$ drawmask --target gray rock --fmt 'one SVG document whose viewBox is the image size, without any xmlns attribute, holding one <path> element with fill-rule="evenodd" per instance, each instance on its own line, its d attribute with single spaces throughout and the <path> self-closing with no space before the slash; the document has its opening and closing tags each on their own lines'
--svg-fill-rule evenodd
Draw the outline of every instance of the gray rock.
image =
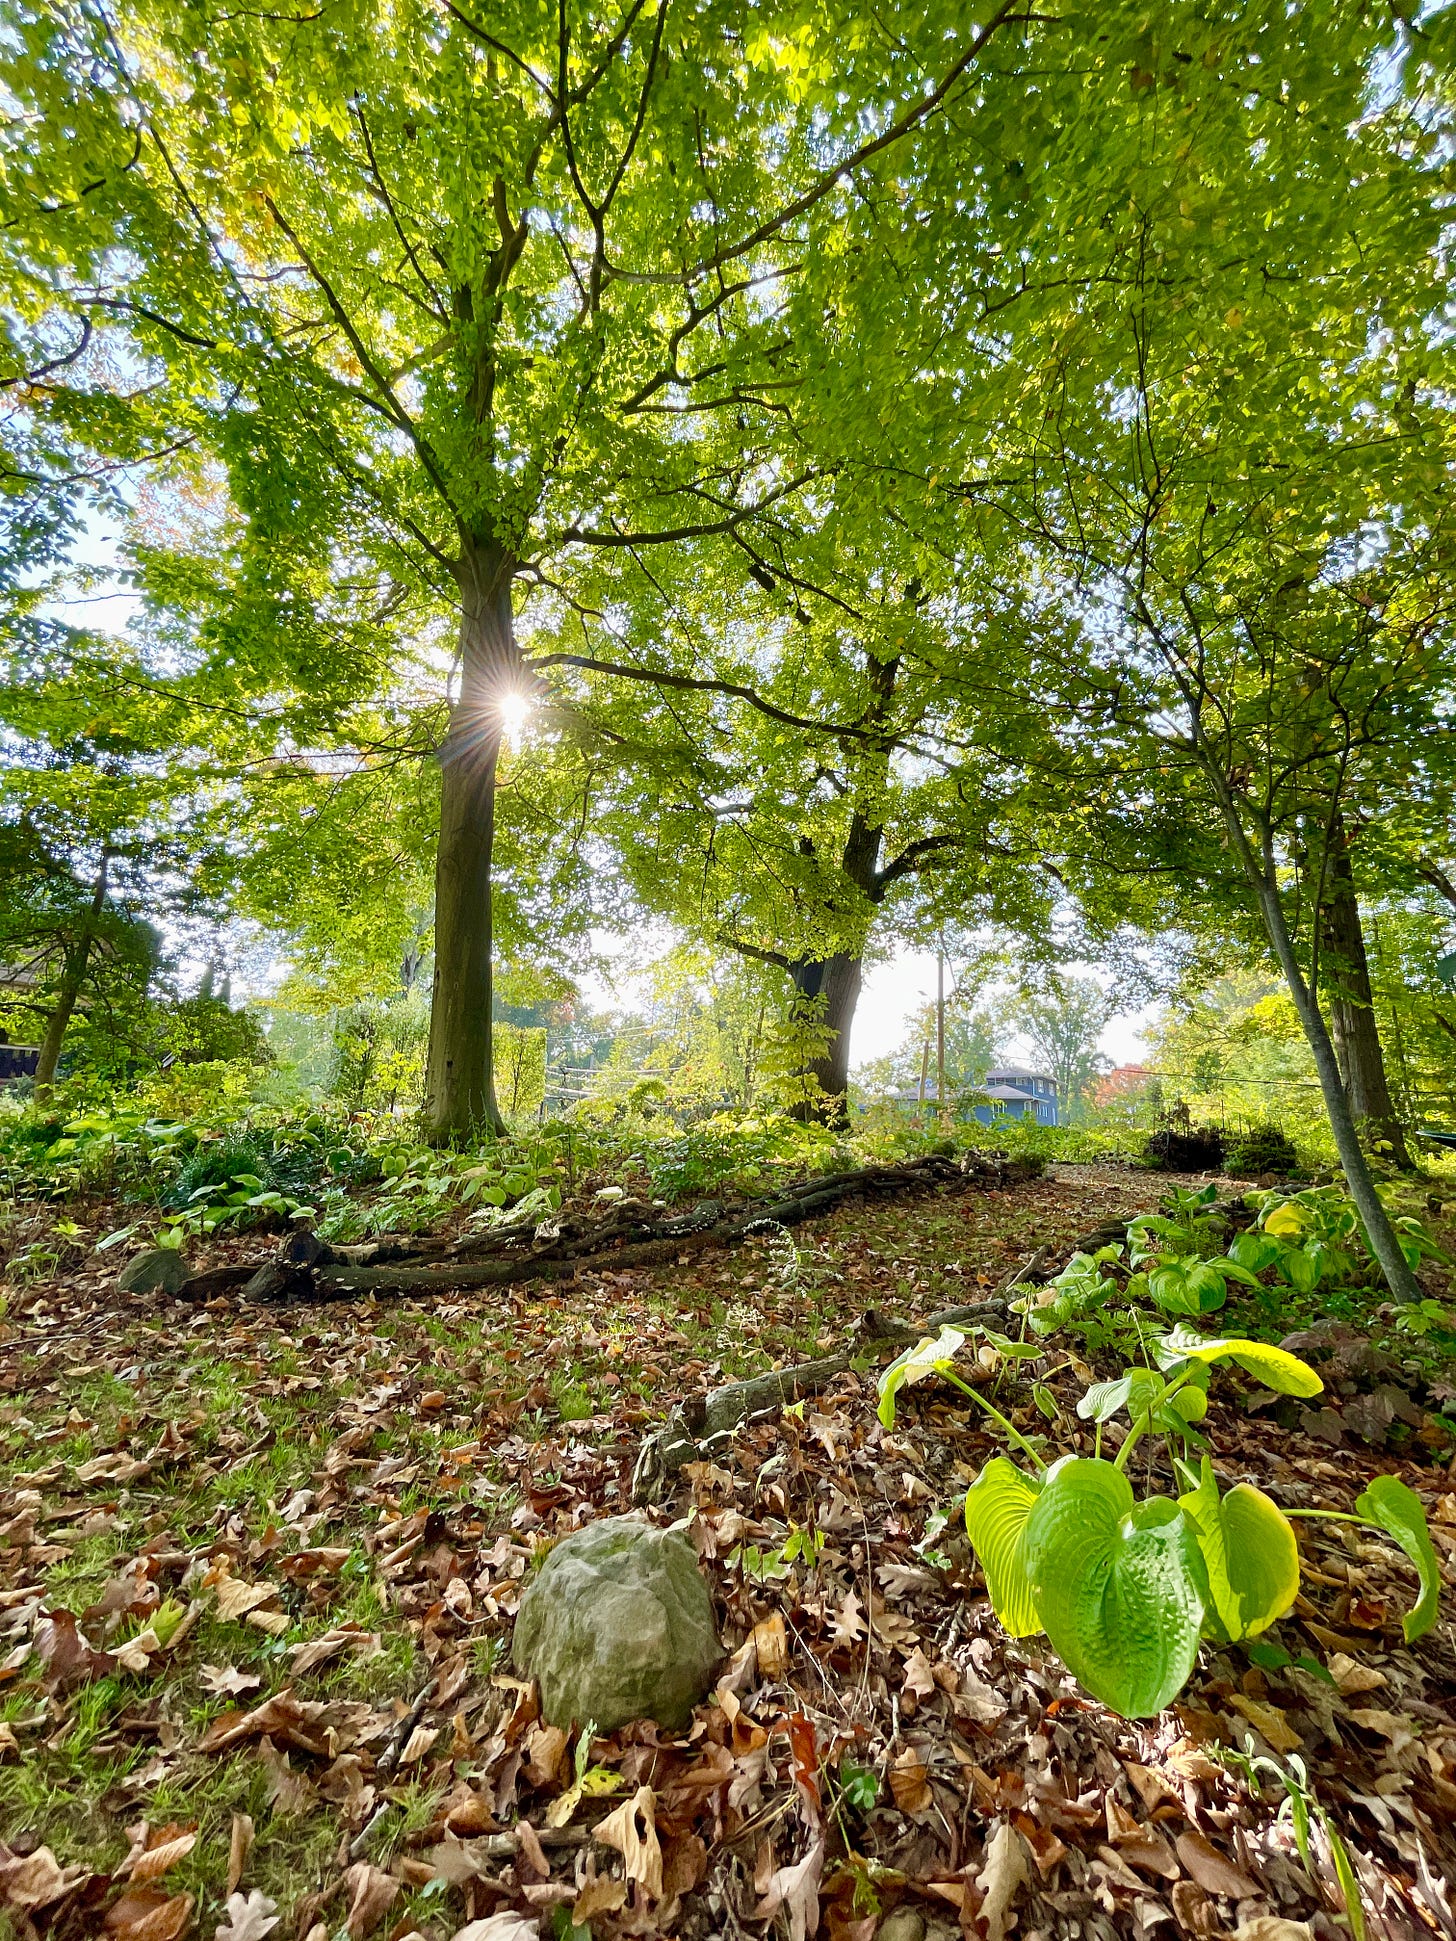
<svg viewBox="0 0 1456 1941">
<path fill-rule="evenodd" d="M 122 1292 L 143 1293 L 160 1290 L 170 1295 L 177 1294 L 189 1277 L 191 1271 L 183 1255 L 175 1249 L 156 1248 L 145 1251 L 128 1261 L 118 1276 L 117 1285 Z"/>
<path fill-rule="evenodd" d="M 926 1925 L 924 1917 L 914 1908 L 902 1906 L 889 1913 L 881 1922 L 876 1932 L 876 1941 L 925 1941 Z"/>
<path fill-rule="evenodd" d="M 723 1652 L 716 1633 L 710 1598 L 692 1546 L 682 1534 L 658 1530 L 639 1517 L 626 1515 L 595 1521 L 556 1544 L 521 1598 L 514 1634 L 514 1657 L 518 1670 L 539 1680 L 544 1717 L 561 1728 L 593 1722 L 602 1732 L 639 1718 L 652 1718 L 669 1731 L 681 1729 L 706 1691 Z"/>
</svg>

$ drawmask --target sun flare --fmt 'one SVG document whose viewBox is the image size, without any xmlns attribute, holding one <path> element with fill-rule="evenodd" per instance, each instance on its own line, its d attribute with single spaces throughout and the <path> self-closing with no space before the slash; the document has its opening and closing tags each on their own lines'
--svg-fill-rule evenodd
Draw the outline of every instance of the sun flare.
<svg viewBox="0 0 1456 1941">
<path fill-rule="evenodd" d="M 531 696 L 518 692 L 511 692 L 503 696 L 499 704 L 499 709 L 505 737 L 513 749 L 519 748 L 533 708 L 533 702 Z"/>
</svg>

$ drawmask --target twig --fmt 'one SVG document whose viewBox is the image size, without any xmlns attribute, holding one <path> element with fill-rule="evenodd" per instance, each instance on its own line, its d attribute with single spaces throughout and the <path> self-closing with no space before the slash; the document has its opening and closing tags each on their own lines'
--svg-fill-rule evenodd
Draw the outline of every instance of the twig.
<svg viewBox="0 0 1456 1941">
<path fill-rule="evenodd" d="M 427 1706 L 434 1683 L 433 1678 L 419 1694 L 396 1728 L 388 1744 L 376 1762 L 375 1781 L 384 1782 L 390 1778 L 410 1737 L 418 1725 Z M 388 1798 L 381 1798 L 366 1824 L 350 1844 L 349 1855 L 352 1860 L 358 1860 L 365 1851 L 376 1828 L 394 1807 L 395 1802 Z"/>
</svg>

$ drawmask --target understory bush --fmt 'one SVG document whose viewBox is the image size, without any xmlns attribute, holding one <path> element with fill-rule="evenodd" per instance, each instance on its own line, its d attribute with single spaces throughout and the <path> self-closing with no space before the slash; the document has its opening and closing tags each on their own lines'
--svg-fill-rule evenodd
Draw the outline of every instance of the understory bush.
<svg viewBox="0 0 1456 1941">
<path fill-rule="evenodd" d="M 1240 1177 L 1257 1177 L 1267 1174 L 1287 1175 L 1296 1171 L 1300 1162 L 1296 1147 L 1278 1124 L 1260 1122 L 1233 1136 L 1228 1144 L 1224 1159 L 1224 1168 L 1229 1174 Z"/>
</svg>

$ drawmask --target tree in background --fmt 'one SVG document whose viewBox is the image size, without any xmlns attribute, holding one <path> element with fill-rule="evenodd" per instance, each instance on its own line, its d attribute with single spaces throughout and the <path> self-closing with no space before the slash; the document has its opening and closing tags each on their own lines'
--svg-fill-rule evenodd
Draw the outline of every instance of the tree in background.
<svg viewBox="0 0 1456 1941">
<path fill-rule="evenodd" d="M 1097 1075 L 1109 1069 L 1112 1062 L 1099 1050 L 1099 1038 L 1115 1008 L 1105 989 L 1093 979 L 1052 972 L 1036 984 L 1019 992 L 1003 1006 L 1002 1016 L 1027 1043 L 1040 1070 L 1056 1080 L 1062 1120 L 1072 1123 L 1081 1116 Z"/>
</svg>

